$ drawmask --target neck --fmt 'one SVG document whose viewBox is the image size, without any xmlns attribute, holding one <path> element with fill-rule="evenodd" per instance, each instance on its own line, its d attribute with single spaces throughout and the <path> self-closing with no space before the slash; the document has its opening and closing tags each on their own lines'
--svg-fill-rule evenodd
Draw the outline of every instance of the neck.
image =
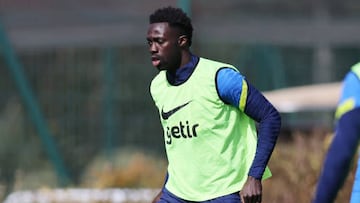
<svg viewBox="0 0 360 203">
<path fill-rule="evenodd" d="M 191 53 L 188 51 L 182 51 L 181 58 L 177 63 L 179 65 L 176 65 L 172 66 L 177 68 L 174 68 L 168 69 L 169 73 L 174 75 L 178 69 L 182 68 L 183 67 L 188 63 L 190 62 L 191 58 Z"/>
<path fill-rule="evenodd" d="M 179 68 L 183 67 L 184 65 L 190 62 L 191 58 L 191 53 L 188 51 L 183 51 L 181 61 L 180 67 Z"/>
</svg>

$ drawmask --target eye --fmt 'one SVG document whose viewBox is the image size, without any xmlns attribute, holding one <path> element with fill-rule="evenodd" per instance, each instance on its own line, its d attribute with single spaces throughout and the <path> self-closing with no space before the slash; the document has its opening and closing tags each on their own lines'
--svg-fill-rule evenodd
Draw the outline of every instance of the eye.
<svg viewBox="0 0 360 203">
<path fill-rule="evenodd" d="M 163 44 L 164 42 L 164 40 L 162 39 L 158 39 L 158 41 L 156 41 L 160 44 Z"/>
<path fill-rule="evenodd" d="M 154 43 L 150 40 L 147 40 L 147 44 L 150 46 Z"/>
<path fill-rule="evenodd" d="M 157 38 L 154 40 L 157 44 L 161 44 L 160 45 L 166 42 L 165 41 L 163 38 Z"/>
</svg>

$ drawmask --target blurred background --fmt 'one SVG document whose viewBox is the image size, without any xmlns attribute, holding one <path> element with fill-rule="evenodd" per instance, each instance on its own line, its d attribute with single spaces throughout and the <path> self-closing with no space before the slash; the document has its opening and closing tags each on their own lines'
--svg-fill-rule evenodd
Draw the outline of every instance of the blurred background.
<svg viewBox="0 0 360 203">
<path fill-rule="evenodd" d="M 251 83 L 264 93 L 294 87 L 341 82 L 346 73 L 360 58 L 360 2 L 355 0 L 300 0 L 296 1 L 280 0 L 229 0 L 225 1 L 207 0 L 135 0 L 0 0 L 0 199 L 6 202 L 148 202 L 162 185 L 166 169 L 166 159 L 159 117 L 149 94 L 149 83 L 157 72 L 151 65 L 146 40 L 148 17 L 156 8 L 170 5 L 182 7 L 193 20 L 194 31 L 192 51 L 199 56 L 234 64 Z M 272 179 L 264 182 L 264 203 L 310 202 L 326 150 L 331 138 L 335 105 L 325 107 L 320 106 L 292 111 L 281 111 L 283 124 L 278 144 L 269 163 L 274 175 Z M 338 197 L 338 202 L 348 202 L 354 171 L 353 167 L 348 179 Z M 332 96 L 323 100 L 334 100 Z"/>
</svg>

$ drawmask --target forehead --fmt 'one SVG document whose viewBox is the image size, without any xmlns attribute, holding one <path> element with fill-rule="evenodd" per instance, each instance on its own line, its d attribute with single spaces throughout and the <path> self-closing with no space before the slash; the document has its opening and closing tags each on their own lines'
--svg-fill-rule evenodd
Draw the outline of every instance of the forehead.
<svg viewBox="0 0 360 203">
<path fill-rule="evenodd" d="M 177 34 L 176 29 L 173 28 L 169 26 L 170 25 L 166 22 L 162 22 L 158 23 L 153 23 L 149 25 L 147 34 L 149 38 L 150 36 L 154 37 L 167 37 L 176 36 Z"/>
</svg>

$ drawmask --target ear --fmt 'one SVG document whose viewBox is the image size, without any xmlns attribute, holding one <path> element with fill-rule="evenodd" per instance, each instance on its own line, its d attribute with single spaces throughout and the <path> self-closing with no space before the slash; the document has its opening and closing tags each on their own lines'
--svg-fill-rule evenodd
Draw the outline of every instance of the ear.
<svg viewBox="0 0 360 203">
<path fill-rule="evenodd" d="M 178 40 L 178 44 L 181 48 L 182 47 L 188 46 L 188 39 L 186 35 L 181 35 L 182 36 L 179 36 Z"/>
</svg>

